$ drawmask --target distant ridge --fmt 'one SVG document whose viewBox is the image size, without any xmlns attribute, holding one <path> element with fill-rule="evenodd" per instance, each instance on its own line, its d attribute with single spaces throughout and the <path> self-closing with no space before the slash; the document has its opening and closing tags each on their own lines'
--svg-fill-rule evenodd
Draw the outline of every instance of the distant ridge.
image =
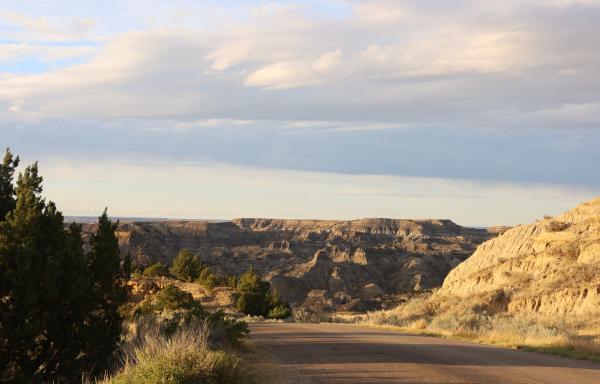
<svg viewBox="0 0 600 384">
<path fill-rule="evenodd" d="M 122 222 L 155 222 L 178 221 L 201 222 L 220 222 L 229 221 L 231 220 L 205 219 L 181 219 L 171 218 L 149 217 L 140 217 L 118 216 L 111 216 L 111 219 L 114 221 L 118 220 Z M 97 216 L 65 216 L 65 222 L 69 223 L 74 222 L 82 224 L 93 224 L 97 222 L 98 218 Z"/>
</svg>

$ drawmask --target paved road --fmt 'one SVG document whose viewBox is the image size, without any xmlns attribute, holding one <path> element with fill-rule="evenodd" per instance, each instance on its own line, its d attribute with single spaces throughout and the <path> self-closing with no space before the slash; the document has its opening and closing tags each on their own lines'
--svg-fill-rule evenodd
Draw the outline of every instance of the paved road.
<svg viewBox="0 0 600 384">
<path fill-rule="evenodd" d="M 252 338 L 258 346 L 262 347 L 280 364 L 291 372 L 296 372 L 311 383 L 354 383 L 379 384 L 391 383 L 432 384 L 469 383 L 528 384 L 533 383 L 600 384 L 600 364 L 574 360 L 543 354 L 504 349 L 438 338 L 405 334 L 389 331 L 338 324 L 251 323 Z"/>
</svg>

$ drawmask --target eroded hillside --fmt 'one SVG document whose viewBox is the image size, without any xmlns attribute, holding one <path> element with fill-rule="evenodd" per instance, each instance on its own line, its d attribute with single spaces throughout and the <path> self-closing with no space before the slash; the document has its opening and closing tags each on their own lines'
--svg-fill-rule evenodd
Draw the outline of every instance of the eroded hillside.
<svg viewBox="0 0 600 384">
<path fill-rule="evenodd" d="M 465 297 L 493 292 L 502 293 L 496 297 L 502 298 L 499 303 L 507 312 L 522 313 L 533 312 L 549 314 L 581 314 L 598 313 L 600 306 L 600 198 L 580 205 L 574 209 L 554 218 L 548 217 L 529 225 L 523 225 L 510 229 L 500 236 L 481 245 L 471 257 L 449 273 L 438 294 Z"/>
<path fill-rule="evenodd" d="M 462 227 L 448 220 L 423 220 L 367 219 L 344 221 L 250 219 L 246 218 L 225 222 L 208 222 L 178 221 L 121 223 L 118 232 L 122 254 L 130 252 L 137 262 L 146 265 L 158 261 L 169 263 L 180 249 L 186 248 L 197 254 L 219 274 L 240 274 L 251 265 L 275 286 L 283 298 L 297 305 L 306 303 L 352 310 L 364 310 L 378 307 L 383 303 L 393 303 L 395 295 L 422 291 L 440 286 L 448 272 L 472 254 L 479 244 L 495 236 L 495 231 Z"/>
</svg>

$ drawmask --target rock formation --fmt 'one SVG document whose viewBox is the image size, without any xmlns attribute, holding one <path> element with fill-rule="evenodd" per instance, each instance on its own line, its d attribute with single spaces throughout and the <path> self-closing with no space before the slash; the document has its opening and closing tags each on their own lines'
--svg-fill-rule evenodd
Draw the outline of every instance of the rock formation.
<svg viewBox="0 0 600 384">
<path fill-rule="evenodd" d="M 496 292 L 492 297 L 503 297 L 505 310 L 516 313 L 535 312 L 549 314 L 581 314 L 598 313 L 600 306 L 600 198 L 585 203 L 555 218 L 547 217 L 532 224 L 518 226 L 508 230 L 500 236 L 483 243 L 470 258 L 449 273 L 438 293 L 442 295 L 455 295 L 461 297 L 468 297 Z"/>
<path fill-rule="evenodd" d="M 284 299 L 297 306 L 307 302 L 317 302 L 326 307 L 334 307 L 372 309 L 386 303 L 393 304 L 395 295 L 426 290 L 440 286 L 448 272 L 472 254 L 477 245 L 497 235 L 494 231 L 462 227 L 448 220 L 365 219 L 349 221 L 252 219 L 248 218 L 224 222 L 177 221 L 147 222 L 124 222 L 117 228 L 122 254 L 130 253 L 137 263 L 148 265 L 159 260 L 168 265 L 180 249 L 187 249 L 199 255 L 216 273 L 240 275 L 251 265 L 269 280 Z M 93 225 L 85 227 L 88 232 L 93 230 Z"/>
</svg>

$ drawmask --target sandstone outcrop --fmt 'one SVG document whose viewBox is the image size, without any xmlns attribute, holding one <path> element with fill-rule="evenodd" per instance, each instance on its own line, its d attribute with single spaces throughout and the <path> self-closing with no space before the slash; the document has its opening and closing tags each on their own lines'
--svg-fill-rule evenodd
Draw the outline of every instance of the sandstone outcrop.
<svg viewBox="0 0 600 384">
<path fill-rule="evenodd" d="M 532 224 L 518 226 L 508 230 L 501 235 L 482 244 L 471 257 L 449 273 L 438 293 L 442 295 L 453 295 L 465 298 L 493 292 L 501 292 L 506 299 L 505 311 L 516 313 L 572 314 L 576 315 L 600 312 L 600 198 L 585 203 L 557 217 L 546 217 Z"/>
<path fill-rule="evenodd" d="M 283 298 L 295 305 L 302 305 L 305 301 L 320 302 L 324 307 L 373 308 L 392 302 L 394 297 L 399 294 L 423 291 L 439 287 L 450 270 L 470 256 L 479 244 L 495 236 L 497 231 L 462 227 L 448 220 L 365 219 L 348 221 L 254 219 L 244 218 L 226 222 L 177 221 L 147 222 L 124 222 L 119 225 L 118 234 L 122 255 L 130 253 L 137 264 L 146 265 L 158 261 L 169 264 L 180 249 L 188 249 L 196 254 L 218 274 L 241 274 L 251 265 L 275 287 Z M 94 229 L 92 224 L 85 228 L 88 233 Z"/>
</svg>

